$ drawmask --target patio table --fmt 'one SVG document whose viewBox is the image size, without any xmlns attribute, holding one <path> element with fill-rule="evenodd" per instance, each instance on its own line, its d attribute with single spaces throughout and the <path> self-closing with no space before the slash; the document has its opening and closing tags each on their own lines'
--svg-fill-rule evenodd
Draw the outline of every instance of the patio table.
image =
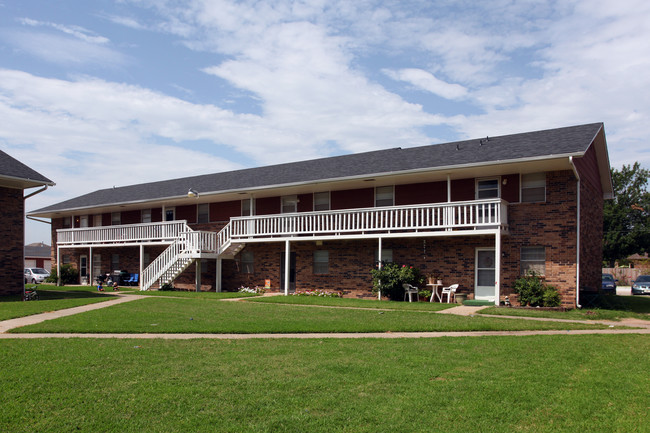
<svg viewBox="0 0 650 433">
<path fill-rule="evenodd" d="M 428 286 L 432 288 L 432 294 L 429 302 L 433 302 L 435 296 L 438 298 L 438 302 L 442 302 L 441 293 L 438 293 L 438 289 L 442 287 L 443 285 L 444 284 L 435 283 L 431 284 L 426 284 L 426 286 Z"/>
</svg>

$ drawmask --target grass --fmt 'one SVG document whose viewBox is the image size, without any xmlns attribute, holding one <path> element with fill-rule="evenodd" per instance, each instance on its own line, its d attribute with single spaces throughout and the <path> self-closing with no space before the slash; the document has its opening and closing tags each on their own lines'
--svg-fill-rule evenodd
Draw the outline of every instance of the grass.
<svg viewBox="0 0 650 433">
<path fill-rule="evenodd" d="M 297 305 L 284 305 L 254 302 L 229 302 L 201 299 L 175 299 L 162 297 L 142 299 L 118 305 L 15 329 L 11 332 L 21 332 L 132 333 L 251 333 L 378 332 L 469 331 L 551 329 L 594 329 L 593 325 L 530 321 L 485 317 L 464 317 L 413 311 L 386 311 L 309 307 Z"/>
<path fill-rule="evenodd" d="M 36 288 L 39 297 L 39 301 L 22 301 L 22 295 L 18 295 L 4 296 L 0 297 L 0 320 L 5 320 L 37 314 L 50 311 L 53 311 L 85 305 L 104 301 L 114 299 L 114 296 L 85 290 L 72 290 L 61 287 L 42 285 L 28 285 L 28 288 Z"/>
<path fill-rule="evenodd" d="M 529 317 L 542 317 L 556 319 L 587 320 L 605 320 L 618 321 L 624 318 L 633 318 L 637 319 L 650 320 L 650 298 L 646 298 L 627 296 L 605 295 L 599 299 L 595 307 L 570 310 L 565 312 L 555 311 L 541 311 L 533 309 L 516 309 L 504 307 L 495 307 L 481 310 L 479 314 L 492 315 L 524 316 Z"/>
<path fill-rule="evenodd" d="M 180 291 L 141 291 L 137 290 L 133 293 L 140 295 L 148 296 L 181 298 L 202 299 L 229 299 L 236 298 L 255 297 L 260 295 L 250 293 L 228 292 L 210 292 Z"/>
<path fill-rule="evenodd" d="M 457 306 L 457 304 L 429 303 L 430 302 L 395 302 L 386 300 L 380 301 L 373 299 L 337 298 L 310 296 L 274 296 L 270 297 L 259 298 L 248 300 L 253 302 L 300 305 L 314 305 L 340 307 L 380 309 L 422 311 L 439 311 Z"/>
<path fill-rule="evenodd" d="M 646 361 L 650 347 L 650 336 L 628 335 L 587 335 L 575 336 L 492 337 L 389 340 L 373 339 L 268 340 L 264 339 L 241 341 L 195 340 L 188 341 L 92 339 L 48 340 L 0 340 L 0 385 L 2 392 L 0 431 L 22 432 L 178 432 L 201 431 L 238 432 L 485 432 L 609 432 L 648 431 L 648 379 Z"/>
</svg>

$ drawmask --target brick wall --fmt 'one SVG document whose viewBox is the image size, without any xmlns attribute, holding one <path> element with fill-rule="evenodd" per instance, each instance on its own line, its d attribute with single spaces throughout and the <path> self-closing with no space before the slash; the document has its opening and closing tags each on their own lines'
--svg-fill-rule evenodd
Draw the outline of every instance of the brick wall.
<svg viewBox="0 0 650 433">
<path fill-rule="evenodd" d="M 23 275 L 24 263 L 23 259 L 24 249 L 24 207 L 23 190 L 0 187 L 0 238 L 3 240 L 0 243 L 0 273 L 3 277 L 0 287 L 0 295 L 15 294 L 22 294 L 24 287 L 24 279 Z"/>
<path fill-rule="evenodd" d="M 581 231 L 580 242 L 580 285 L 582 290 L 593 291 L 599 290 L 601 286 L 602 270 L 602 250 L 603 228 L 603 211 L 604 201 L 602 191 L 589 182 L 581 182 L 581 216 L 580 227 Z"/>
</svg>

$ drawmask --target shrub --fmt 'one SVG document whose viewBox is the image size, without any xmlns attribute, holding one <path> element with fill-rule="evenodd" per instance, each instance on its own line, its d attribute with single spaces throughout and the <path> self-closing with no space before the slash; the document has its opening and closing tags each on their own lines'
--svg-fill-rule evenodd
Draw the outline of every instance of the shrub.
<svg viewBox="0 0 650 433">
<path fill-rule="evenodd" d="M 173 291 L 174 289 L 174 287 L 172 283 L 166 283 L 162 285 L 161 285 L 159 289 L 161 291 Z"/>
<path fill-rule="evenodd" d="M 373 282 L 373 294 L 381 293 L 382 295 L 387 296 L 392 300 L 402 300 L 404 296 L 403 284 L 409 284 L 417 286 L 423 282 L 424 278 L 418 269 L 411 266 L 404 265 L 400 265 L 393 263 L 384 263 L 381 268 L 371 270 Z"/>
<path fill-rule="evenodd" d="M 516 280 L 513 287 L 514 292 L 518 294 L 521 306 L 530 306 L 555 307 L 561 304 L 560 296 L 556 289 L 552 286 L 544 284 L 539 275 L 534 272 L 530 272 Z"/>
<path fill-rule="evenodd" d="M 77 284 L 79 280 L 79 275 L 78 270 L 73 267 L 69 264 L 61 265 L 61 285 L 72 284 Z M 57 283 L 58 279 L 57 274 L 57 268 L 53 267 L 51 271 L 50 276 L 45 279 L 45 282 L 52 283 Z"/>
</svg>

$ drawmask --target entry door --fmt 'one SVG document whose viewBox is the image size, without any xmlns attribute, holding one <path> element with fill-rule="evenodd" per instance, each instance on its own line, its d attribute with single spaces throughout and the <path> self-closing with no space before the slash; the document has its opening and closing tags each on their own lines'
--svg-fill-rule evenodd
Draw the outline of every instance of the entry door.
<svg viewBox="0 0 650 433">
<path fill-rule="evenodd" d="M 475 287 L 475 299 L 490 301 L 494 302 L 496 294 L 495 295 L 496 288 L 495 249 L 477 248 L 476 251 L 476 264 Z"/>
<path fill-rule="evenodd" d="M 88 258 L 85 254 L 80 256 L 79 268 L 80 282 L 87 284 L 91 282 L 88 281 Z"/>
<path fill-rule="evenodd" d="M 295 292 L 296 286 L 295 279 L 296 281 L 296 252 L 290 252 L 290 262 L 289 266 L 290 270 L 289 280 L 290 280 L 289 290 L 291 293 Z M 285 277 L 285 253 L 281 253 L 281 287 L 284 291 Z"/>
</svg>

